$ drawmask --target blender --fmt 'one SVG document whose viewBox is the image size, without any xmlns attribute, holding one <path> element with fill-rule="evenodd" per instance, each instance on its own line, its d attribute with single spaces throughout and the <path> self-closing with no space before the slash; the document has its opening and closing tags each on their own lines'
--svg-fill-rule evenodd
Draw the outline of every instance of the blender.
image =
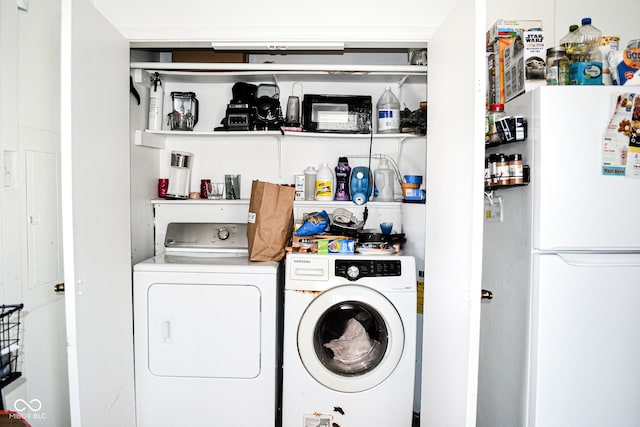
<svg viewBox="0 0 640 427">
<path fill-rule="evenodd" d="M 199 103 L 194 92 L 171 92 L 171 103 L 173 110 L 172 112 L 168 114 L 168 124 L 172 130 L 187 131 L 192 131 L 198 120 Z"/>
</svg>

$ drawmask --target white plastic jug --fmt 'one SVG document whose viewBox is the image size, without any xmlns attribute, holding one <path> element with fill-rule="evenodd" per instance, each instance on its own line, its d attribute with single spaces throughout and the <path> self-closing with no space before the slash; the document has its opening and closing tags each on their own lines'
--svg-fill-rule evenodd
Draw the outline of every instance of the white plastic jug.
<svg viewBox="0 0 640 427">
<path fill-rule="evenodd" d="M 328 163 L 323 163 L 322 167 L 318 171 L 316 176 L 315 187 L 315 200 L 333 200 L 334 194 L 334 176 L 333 171 L 329 168 Z"/>
</svg>

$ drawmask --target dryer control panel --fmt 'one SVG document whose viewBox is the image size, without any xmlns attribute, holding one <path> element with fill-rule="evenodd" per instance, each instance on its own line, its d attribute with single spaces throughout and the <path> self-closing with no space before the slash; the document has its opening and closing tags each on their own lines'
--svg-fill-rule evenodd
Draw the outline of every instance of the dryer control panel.
<svg viewBox="0 0 640 427">
<path fill-rule="evenodd" d="M 366 259 L 362 260 L 350 259 L 335 259 L 335 276 L 344 277 L 351 281 L 354 281 L 364 277 L 378 277 L 401 276 L 401 260 L 380 260 Z"/>
</svg>

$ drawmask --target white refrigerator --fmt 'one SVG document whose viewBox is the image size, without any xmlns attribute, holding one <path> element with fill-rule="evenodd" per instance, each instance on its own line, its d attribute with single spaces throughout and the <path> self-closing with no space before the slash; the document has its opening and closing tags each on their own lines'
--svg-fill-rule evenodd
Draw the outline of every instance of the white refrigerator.
<svg viewBox="0 0 640 427">
<path fill-rule="evenodd" d="M 524 163 L 530 166 L 531 182 L 526 186 L 496 190 L 486 195 L 487 204 L 496 213 L 501 205 L 502 217 L 495 215 L 492 221 L 484 220 L 483 288 L 492 291 L 494 299 L 482 303 L 477 427 L 503 427 L 523 426 L 638 427 L 640 421 L 640 179 L 602 175 L 602 140 L 614 108 L 614 97 L 621 92 L 634 92 L 632 87 L 577 87 L 540 87 L 515 99 L 505 106 L 506 114 L 523 116 L 528 122 L 528 137 L 525 141 L 493 147 L 487 152 L 522 153 Z"/>
</svg>

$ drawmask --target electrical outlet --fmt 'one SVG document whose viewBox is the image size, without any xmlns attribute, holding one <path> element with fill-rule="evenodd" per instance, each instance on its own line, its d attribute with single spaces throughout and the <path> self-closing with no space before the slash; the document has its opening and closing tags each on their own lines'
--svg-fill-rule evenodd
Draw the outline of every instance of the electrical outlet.
<svg viewBox="0 0 640 427">
<path fill-rule="evenodd" d="M 17 5 L 18 9 L 26 11 L 28 10 L 28 0 L 17 0 Z"/>
<path fill-rule="evenodd" d="M 501 196 L 496 198 L 485 198 L 485 222 L 503 222 L 503 211 L 502 200 Z"/>
</svg>

